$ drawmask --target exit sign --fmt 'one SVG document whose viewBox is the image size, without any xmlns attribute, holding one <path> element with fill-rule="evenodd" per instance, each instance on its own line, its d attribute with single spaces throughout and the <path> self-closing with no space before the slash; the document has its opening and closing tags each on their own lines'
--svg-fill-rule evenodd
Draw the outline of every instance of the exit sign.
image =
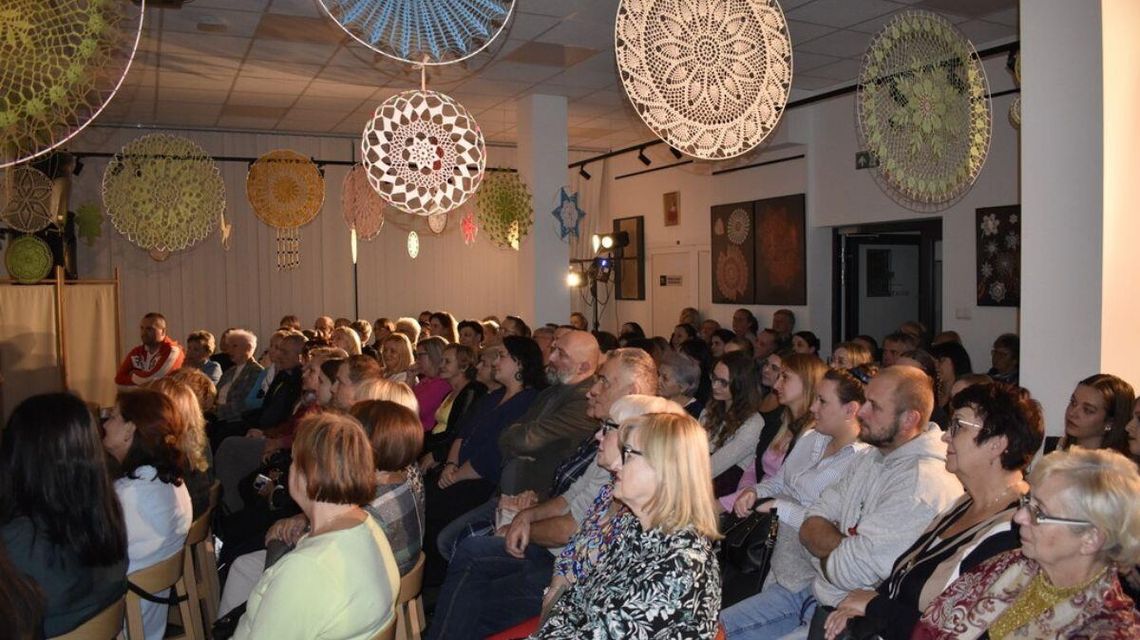
<svg viewBox="0 0 1140 640">
<path fill-rule="evenodd" d="M 663 275 L 659 277 L 659 286 L 682 286 L 682 276 L 669 276 Z"/>
</svg>

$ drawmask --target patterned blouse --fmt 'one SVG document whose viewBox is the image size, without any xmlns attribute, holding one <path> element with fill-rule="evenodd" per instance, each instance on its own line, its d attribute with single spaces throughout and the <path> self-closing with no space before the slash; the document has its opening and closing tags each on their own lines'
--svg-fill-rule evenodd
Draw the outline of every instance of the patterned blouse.
<svg viewBox="0 0 1140 640">
<path fill-rule="evenodd" d="M 616 510 L 610 517 L 606 517 L 615 503 L 612 496 L 613 490 L 613 483 L 607 483 L 600 490 L 577 532 L 573 535 L 555 562 L 554 576 L 567 576 L 571 582 L 584 579 L 592 567 L 596 565 L 603 550 L 611 548 L 620 534 L 636 524 L 636 518 L 622 503 L 616 503 Z"/>
<path fill-rule="evenodd" d="M 713 542 L 690 529 L 669 533 L 656 529 L 645 532 L 636 521 L 634 525 L 617 538 L 611 550 L 601 556 L 595 570 L 583 581 L 575 583 L 555 604 L 548 621 L 531 637 L 537 639 L 612 640 L 707 640 L 715 636 L 717 613 L 720 608 L 720 571 Z"/>
</svg>

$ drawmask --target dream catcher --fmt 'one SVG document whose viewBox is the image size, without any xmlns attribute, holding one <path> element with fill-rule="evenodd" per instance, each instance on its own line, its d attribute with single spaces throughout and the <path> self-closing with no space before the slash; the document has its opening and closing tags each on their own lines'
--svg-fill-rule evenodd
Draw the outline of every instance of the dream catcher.
<svg viewBox="0 0 1140 640">
<path fill-rule="evenodd" d="M 320 170 L 311 159 L 291 150 L 275 150 L 265 154 L 251 165 L 247 178 L 247 195 L 255 215 L 265 223 L 275 228 L 277 233 L 277 267 L 281 270 L 292 270 L 300 265 L 300 228 L 315 218 L 321 209 L 325 194 L 324 178 Z"/>
<path fill-rule="evenodd" d="M 496 246 L 518 250 L 522 239 L 528 234 L 533 224 L 534 214 L 531 194 L 517 171 L 500 170 L 488 172 L 482 187 L 476 196 L 476 204 L 479 226 Z"/>
<path fill-rule="evenodd" d="M 787 102 L 792 82 L 792 46 L 784 14 L 776 0 L 623 0 L 619 3 L 615 27 L 615 48 L 619 76 L 633 106 L 648 128 L 674 148 L 699 159 L 724 159 L 744 154 L 761 143 L 777 125 Z"/>
<path fill-rule="evenodd" d="M 862 145 L 879 160 L 872 172 L 882 189 L 906 207 L 919 211 L 943 209 L 969 191 L 985 162 L 990 140 L 991 112 L 987 80 L 981 61 L 971 42 L 945 18 L 929 12 L 908 11 L 897 14 L 873 39 L 863 59 L 856 103 Z"/>
<path fill-rule="evenodd" d="M 44 154 L 68 141 L 91 122 L 109 103 L 124 79 L 137 49 L 143 21 L 144 0 L 5 0 L 0 7 L 0 80 L 0 167 L 10 166 Z"/>
<path fill-rule="evenodd" d="M 52 181 L 46 174 L 28 165 L 20 165 L 6 170 L 0 194 L 0 217 L 10 228 L 26 233 L 35 233 L 44 229 L 56 221 L 51 209 Z"/>
<path fill-rule="evenodd" d="M 128 143 L 109 163 L 103 175 L 103 198 L 105 207 L 114 227 L 131 242 L 159 260 L 165 259 L 171 252 L 187 249 L 204 239 L 212 232 L 224 212 L 226 202 L 224 183 L 217 165 L 198 144 L 186 138 L 164 134 L 151 134 Z"/>
</svg>

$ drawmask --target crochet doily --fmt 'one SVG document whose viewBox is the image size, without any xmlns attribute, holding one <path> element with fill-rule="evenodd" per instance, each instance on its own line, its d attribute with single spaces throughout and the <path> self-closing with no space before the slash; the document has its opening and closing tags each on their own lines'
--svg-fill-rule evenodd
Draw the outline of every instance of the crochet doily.
<svg viewBox="0 0 1140 640">
<path fill-rule="evenodd" d="M 129 68 L 139 41 L 143 18 L 142 4 L 116 0 L 5 0 L 0 7 L 0 167 L 12 165 L 46 153 L 64 143 L 90 123 L 104 108 L 118 89 Z"/>
<path fill-rule="evenodd" d="M 342 186 L 342 208 L 344 219 L 349 228 L 355 230 L 360 240 L 371 240 L 379 234 L 385 222 L 385 204 L 371 187 L 367 177 L 367 170 L 361 165 L 356 165 L 347 173 Z"/>
<path fill-rule="evenodd" d="M 324 179 L 320 171 L 310 158 L 291 150 L 274 150 L 263 155 L 250 167 L 247 177 L 247 195 L 255 215 L 266 224 L 281 229 L 293 229 L 301 227 L 314 219 L 320 210 L 325 196 Z"/>
<path fill-rule="evenodd" d="M 862 147 L 876 155 L 879 165 L 871 171 L 883 189 L 903 205 L 916 210 L 936 210 L 949 205 L 969 190 L 985 162 L 991 134 L 991 108 L 986 74 L 972 43 L 946 19 L 930 12 L 908 11 L 897 14 L 873 39 L 863 59 L 856 102 Z"/>
<path fill-rule="evenodd" d="M 152 134 L 131 141 L 107 164 L 102 183 L 104 206 L 115 228 L 130 241 L 144 250 L 168 253 L 189 248 L 205 238 L 213 231 L 226 204 L 224 183 L 217 165 L 198 144 L 186 138 L 163 134 Z"/>
<path fill-rule="evenodd" d="M 741 155 L 759 145 L 778 123 L 788 99 L 792 81 L 792 46 L 784 14 L 776 0 L 622 0 L 618 8 L 615 31 L 615 49 L 620 78 L 635 109 L 649 128 L 671 146 L 691 156 L 704 159 L 724 159 Z"/>
<path fill-rule="evenodd" d="M 488 173 L 483 185 L 476 196 L 476 203 L 479 225 L 494 244 L 500 247 L 518 249 L 520 241 L 530 232 L 534 217 L 533 204 L 530 192 L 518 173 L 514 171 L 494 171 Z"/>
<path fill-rule="evenodd" d="M 427 217 L 427 223 L 430 230 L 437 235 L 441 233 L 445 230 L 447 223 L 447 214 L 437 214 Z"/>
<path fill-rule="evenodd" d="M 414 231 L 410 231 L 407 238 L 407 251 L 410 258 L 414 259 L 418 257 L 420 249 L 420 243 L 418 234 Z"/>
<path fill-rule="evenodd" d="M 566 240 L 571 236 L 578 238 L 580 234 L 580 222 L 587 214 L 579 207 L 579 193 L 575 191 L 571 194 L 565 186 L 560 189 L 558 208 L 553 209 L 552 214 L 559 223 L 559 231 L 560 239 Z"/>
<path fill-rule="evenodd" d="M 41 239 L 35 236 L 27 235 L 16 238 L 9 243 L 5 256 L 5 266 L 12 279 L 18 282 L 27 284 L 37 282 L 49 276 L 54 263 L 50 247 Z"/>
<path fill-rule="evenodd" d="M 515 0 L 317 0 L 331 18 L 354 39 L 369 48 L 391 58 L 414 64 L 446 64 L 460 61 L 475 55 L 488 46 L 505 29 L 514 8 Z"/>
<path fill-rule="evenodd" d="M 6 224 L 16 230 L 27 233 L 35 233 L 49 226 L 55 220 L 51 210 L 52 181 L 47 175 L 31 166 L 22 165 L 7 169 L 0 185 L 0 200 L 3 204 L 0 215 Z"/>
<path fill-rule="evenodd" d="M 748 239 L 751 229 L 751 215 L 746 211 L 742 209 L 735 209 L 730 214 L 727 221 L 727 238 L 732 244 L 741 245 Z"/>
<path fill-rule="evenodd" d="M 715 276 L 718 289 L 723 297 L 731 302 L 741 299 L 747 291 L 749 276 L 747 262 L 740 248 L 734 245 L 730 245 L 718 256 Z"/>
<path fill-rule="evenodd" d="M 463 204 L 478 188 L 483 178 L 486 156 L 483 136 L 476 122 L 464 107 L 445 95 L 434 91 L 412 90 L 395 95 L 380 105 L 365 128 L 362 143 L 362 155 L 371 185 L 389 204 L 407 213 L 428 216 L 449 211 Z"/>
</svg>

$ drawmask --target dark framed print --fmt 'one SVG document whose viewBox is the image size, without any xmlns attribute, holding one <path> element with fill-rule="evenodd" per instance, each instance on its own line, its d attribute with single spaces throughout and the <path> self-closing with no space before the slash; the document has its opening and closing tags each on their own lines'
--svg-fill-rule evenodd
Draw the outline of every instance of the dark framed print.
<svg viewBox="0 0 1140 640">
<path fill-rule="evenodd" d="M 1020 205 L 976 209 L 976 261 L 977 305 L 982 306 L 1017 307 L 1020 303 L 1020 264 L 1021 260 Z"/>
<path fill-rule="evenodd" d="M 615 295 L 618 300 L 645 300 L 644 249 L 644 216 L 613 219 L 613 233 L 626 232 L 629 237 L 629 244 L 615 251 L 615 276 L 616 280 Z"/>
<path fill-rule="evenodd" d="M 711 246 L 712 302 L 717 303 L 751 304 L 755 295 L 754 269 L 755 265 L 754 218 L 753 202 L 746 202 L 711 207 Z"/>
<path fill-rule="evenodd" d="M 663 212 L 664 226 L 679 226 L 679 214 L 680 210 L 679 203 L 679 192 L 668 192 L 663 195 Z"/>
<path fill-rule="evenodd" d="M 754 205 L 755 217 L 755 303 L 767 305 L 806 305 L 806 263 L 805 194 L 798 194 L 756 201 Z"/>
</svg>

